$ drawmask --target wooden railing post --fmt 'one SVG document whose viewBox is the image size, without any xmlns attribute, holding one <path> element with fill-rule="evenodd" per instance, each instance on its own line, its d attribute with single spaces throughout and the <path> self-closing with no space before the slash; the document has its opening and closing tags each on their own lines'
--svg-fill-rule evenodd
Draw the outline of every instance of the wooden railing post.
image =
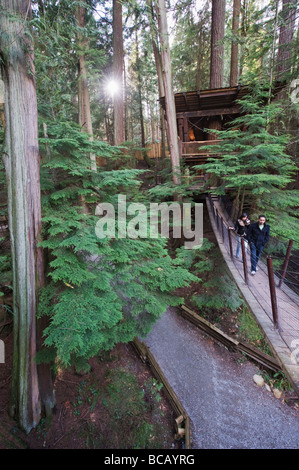
<svg viewBox="0 0 299 470">
<path fill-rule="evenodd" d="M 178 143 L 179 150 L 180 158 L 182 158 L 182 140 L 180 139 Z"/>
<path fill-rule="evenodd" d="M 231 257 L 233 260 L 233 251 L 232 244 L 231 231 L 229 227 L 229 226 L 227 227 L 228 233 L 229 242 L 230 252 Z"/>
<path fill-rule="evenodd" d="M 241 237 L 241 248 L 242 252 L 243 264 L 244 276 L 245 284 L 248 285 L 248 278 L 247 261 L 245 248 L 245 244 L 244 239 L 245 238 Z"/>
<path fill-rule="evenodd" d="M 224 223 L 222 215 L 221 217 L 221 228 L 223 243 L 224 241 Z"/>
<path fill-rule="evenodd" d="M 278 287 L 281 287 L 282 283 L 284 280 L 286 273 L 290 257 L 290 254 L 292 249 L 293 243 L 293 239 L 290 239 L 289 242 L 287 250 L 286 255 L 283 266 L 282 271 L 283 271 L 282 274 L 281 278 L 279 282 Z"/>
<path fill-rule="evenodd" d="M 278 315 L 277 302 L 275 289 L 274 276 L 272 260 L 271 256 L 267 256 L 267 265 L 268 271 L 269 283 L 271 299 L 272 310 L 274 327 L 278 330 Z"/>
<path fill-rule="evenodd" d="M 219 222 L 218 211 L 216 207 L 216 216 L 217 228 L 219 232 Z"/>
</svg>

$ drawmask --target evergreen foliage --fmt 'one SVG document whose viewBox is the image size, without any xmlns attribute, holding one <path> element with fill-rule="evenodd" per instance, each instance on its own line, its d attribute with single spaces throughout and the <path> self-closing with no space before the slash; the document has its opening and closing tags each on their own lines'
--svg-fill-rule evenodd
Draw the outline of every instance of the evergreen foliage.
<svg viewBox="0 0 299 470">
<path fill-rule="evenodd" d="M 217 131 L 217 135 L 221 142 L 215 146 L 215 154 L 219 153 L 218 157 L 209 158 L 209 162 L 204 165 L 205 170 L 212 175 L 208 184 L 218 187 L 212 191 L 220 195 L 225 193 L 225 188 L 237 191 L 240 197 L 245 197 L 245 201 L 251 204 L 251 218 L 255 218 L 261 213 L 266 213 L 271 226 L 271 233 L 287 239 L 292 238 L 298 243 L 298 212 L 299 192 L 288 188 L 295 178 L 297 166 L 292 157 L 287 151 L 287 146 L 290 139 L 290 135 L 275 130 L 274 124 L 281 116 L 282 108 L 280 103 L 273 101 L 267 104 L 268 91 L 262 88 L 259 84 L 255 84 L 246 98 L 240 101 L 244 113 L 232 122 L 227 130 Z"/>
<path fill-rule="evenodd" d="M 141 182 L 136 178 L 141 171 L 129 169 L 107 171 L 103 168 L 95 174 L 88 169 L 88 151 L 108 160 L 120 155 L 119 149 L 102 142 L 90 142 L 87 135 L 81 132 L 73 122 L 48 123 L 48 139 L 41 138 L 41 150 L 45 152 L 46 144 L 50 150 L 51 159 L 43 164 L 42 169 L 44 189 L 43 194 L 43 209 L 44 239 L 40 244 L 48 251 L 49 267 L 49 284 L 41 291 L 39 314 L 50 316 L 50 323 L 45 332 L 45 345 L 56 350 L 58 361 L 66 367 L 79 359 L 87 359 L 102 351 L 110 349 L 118 342 L 128 342 L 138 335 L 143 336 L 148 333 L 153 323 L 165 310 L 167 306 L 179 304 L 182 300 L 172 294 L 176 288 L 185 286 L 196 278 L 183 267 L 176 265 L 167 252 L 165 239 L 130 239 L 126 238 L 98 239 L 95 233 L 97 218 L 93 213 L 98 201 L 116 203 L 118 194 L 126 194 L 128 203 L 136 200 Z M 139 200 L 144 201 L 144 195 L 140 194 Z M 82 195 L 85 202 L 85 211 L 82 203 Z"/>
<path fill-rule="evenodd" d="M 0 254 L 0 289 L 3 287 L 10 287 L 12 282 L 11 263 L 11 257 L 10 253 L 6 253 L 8 254 Z M 0 248 L 1 252 L 4 245 L 6 240 L 5 237 L 0 237 Z M 4 294 L 2 293 L 4 292 L 0 291 L 0 295 Z"/>
<path fill-rule="evenodd" d="M 174 43 L 172 47 L 172 61 L 174 73 L 173 77 L 175 88 L 177 92 L 204 89 L 209 88 L 209 68 L 210 46 L 210 35 L 211 33 L 209 4 L 208 1 L 200 11 L 196 11 L 194 5 L 189 2 L 179 2 L 176 6 L 174 15 L 176 20 L 176 27 L 174 31 Z"/>
<path fill-rule="evenodd" d="M 198 250 L 191 250 L 187 253 L 181 249 L 177 249 L 177 262 L 189 269 L 191 272 L 200 277 L 197 281 L 201 283 L 201 292 L 193 295 L 191 300 L 203 313 L 207 313 L 211 310 L 221 311 L 226 308 L 232 311 L 234 311 L 245 303 L 241 296 L 236 285 L 232 280 L 228 272 L 224 261 L 219 257 L 219 253 L 214 244 L 204 237 L 202 247 Z"/>
<path fill-rule="evenodd" d="M 97 22 L 93 13 L 94 7 L 92 2 L 86 2 L 86 25 L 84 29 L 80 27 L 76 18 L 76 9 L 84 4 L 80 1 L 69 2 L 65 0 L 55 1 L 49 0 L 42 1 L 43 9 L 34 9 L 31 23 L 34 31 L 34 41 L 35 65 L 38 77 L 37 86 L 39 117 L 47 120 L 52 119 L 60 119 L 77 121 L 78 112 L 76 100 L 78 72 L 77 72 L 79 55 L 84 54 L 88 70 L 88 77 L 92 96 L 95 92 L 94 83 L 98 84 L 101 78 L 110 53 L 111 45 L 108 39 L 103 45 L 102 22 Z M 103 120 L 103 107 L 97 105 L 94 109 L 93 119 L 95 123 L 95 127 L 99 127 L 99 119 Z M 83 51 L 80 47 L 78 39 L 79 34 L 87 39 L 87 45 Z M 93 99 L 98 99 L 97 94 Z"/>
</svg>

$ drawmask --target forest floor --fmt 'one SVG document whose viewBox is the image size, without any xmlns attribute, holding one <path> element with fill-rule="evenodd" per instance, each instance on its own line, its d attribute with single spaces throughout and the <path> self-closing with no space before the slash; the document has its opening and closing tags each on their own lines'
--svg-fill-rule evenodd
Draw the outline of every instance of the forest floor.
<svg viewBox="0 0 299 470">
<path fill-rule="evenodd" d="M 12 331 L 7 329 L 0 336 L 5 342 L 5 364 L 0 364 L 0 449 L 132 449 L 136 448 L 177 449 L 181 447 L 180 442 L 174 440 L 175 428 L 175 416 L 168 402 L 152 377 L 148 367 L 142 363 L 131 345 L 119 344 L 103 357 L 96 357 L 89 361 L 92 370 L 84 374 L 76 372 L 74 368 L 58 372 L 55 381 L 55 390 L 56 404 L 51 422 L 47 422 L 45 418 L 28 435 L 19 429 L 16 422 L 8 416 L 11 379 L 12 357 Z"/>
</svg>

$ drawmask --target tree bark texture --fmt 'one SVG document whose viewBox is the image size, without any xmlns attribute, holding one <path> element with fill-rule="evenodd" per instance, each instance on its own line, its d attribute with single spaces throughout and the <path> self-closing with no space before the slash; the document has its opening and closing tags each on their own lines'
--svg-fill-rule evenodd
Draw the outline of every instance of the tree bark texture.
<svg viewBox="0 0 299 470">
<path fill-rule="evenodd" d="M 211 42 L 211 50 L 210 73 L 210 89 L 223 88 L 223 65 L 224 47 L 221 43 L 224 37 L 225 25 L 225 0 L 212 0 L 212 19 Z"/>
<path fill-rule="evenodd" d="M 155 40 L 152 35 L 152 43 L 154 54 L 156 68 L 158 79 L 159 98 L 165 96 L 164 85 L 163 81 L 162 70 L 161 57 Z M 160 106 L 160 125 L 161 147 L 161 151 L 162 157 L 165 157 L 166 153 L 165 138 L 165 134 L 167 137 L 167 141 L 169 141 L 167 123 L 164 114 L 164 109 Z"/>
<path fill-rule="evenodd" d="M 127 72 L 124 63 L 124 137 L 125 141 L 129 141 L 129 125 L 128 121 L 129 117 L 129 107 L 128 98 L 127 79 Z"/>
<path fill-rule="evenodd" d="M 37 293 L 44 280 L 44 266 L 42 249 L 37 246 L 40 239 L 41 227 L 41 216 L 38 139 L 37 108 L 32 45 L 25 31 L 26 19 L 30 13 L 30 2 L 26 0 L 0 0 L 2 9 L 0 23 L 1 31 L 5 31 L 5 35 L 0 35 L 0 44 L 2 63 L 1 69 L 5 90 L 5 119 L 6 123 L 4 163 L 7 175 L 9 224 L 11 243 L 13 275 L 14 321 L 14 350 L 11 407 L 11 412 L 18 420 L 21 427 L 27 432 L 37 425 L 40 419 L 41 407 L 37 368 L 35 361 L 36 347 L 36 323 Z"/>
<path fill-rule="evenodd" d="M 79 56 L 78 63 L 78 104 L 79 124 L 83 130 L 89 134 L 91 142 L 93 139 L 93 131 L 91 114 L 90 105 L 90 99 L 88 87 L 86 62 L 85 53 L 86 48 L 88 48 L 89 40 L 84 38 L 82 34 L 79 34 L 78 41 Z M 84 6 L 78 6 L 77 11 L 77 20 L 79 25 L 82 30 L 85 26 L 85 16 L 86 10 Z M 97 171 L 96 159 L 95 155 L 90 154 L 91 169 L 94 171 Z M 83 1 L 86 3 L 86 0 Z"/>
<path fill-rule="evenodd" d="M 232 30 L 234 37 L 232 40 L 231 51 L 231 55 L 230 78 L 230 86 L 232 87 L 238 85 L 238 77 L 239 79 L 238 70 L 239 70 L 238 63 L 238 57 L 239 45 L 236 37 L 238 34 L 239 26 L 240 22 L 241 0 L 234 0 L 233 9 Z"/>
<path fill-rule="evenodd" d="M 247 8 L 248 10 L 247 0 L 243 0 L 242 2 L 241 9 L 241 25 L 240 27 L 241 31 L 240 33 L 241 37 L 240 54 L 240 58 L 239 77 L 241 77 L 242 76 L 244 65 L 247 49 L 245 44 L 245 40 L 247 35 Z"/>
<path fill-rule="evenodd" d="M 113 77 L 120 89 L 115 93 L 114 98 L 114 144 L 117 145 L 121 144 L 124 140 L 124 92 L 123 87 L 124 65 L 123 38 L 122 11 L 122 4 L 120 0 L 113 0 Z"/>
<path fill-rule="evenodd" d="M 153 50 L 158 81 L 159 98 L 165 96 L 164 85 L 162 73 L 162 66 L 161 55 L 158 46 L 158 36 L 157 31 L 155 27 L 154 16 L 154 10 L 153 5 L 151 0 L 147 0 L 148 15 L 149 19 L 151 39 Z M 166 152 L 165 143 L 165 135 L 166 133 L 168 143 L 169 142 L 167 125 L 166 120 L 164 115 L 164 111 L 162 107 L 160 107 L 160 125 L 161 145 L 161 149 L 162 157 L 165 157 Z"/>
<path fill-rule="evenodd" d="M 165 0 L 158 0 L 156 8 L 157 8 L 159 35 L 161 51 L 162 73 L 164 86 L 165 96 L 167 127 L 169 148 L 172 167 L 172 172 L 173 182 L 176 184 L 180 184 L 181 180 L 180 157 L 178 141 L 178 137 L 175 102 L 174 98 L 172 81 L 172 77 L 168 31 Z"/>
<path fill-rule="evenodd" d="M 144 122 L 143 114 L 142 93 L 142 87 L 141 83 L 140 64 L 139 54 L 138 37 L 138 32 L 136 28 L 135 36 L 136 56 L 137 71 L 138 85 L 138 89 L 139 109 L 140 124 L 141 136 L 141 147 L 145 149 L 145 137 Z"/>
<path fill-rule="evenodd" d="M 291 45 L 293 38 L 298 0 L 283 0 L 283 5 L 282 10 L 280 16 L 280 25 L 279 40 L 278 51 L 276 61 L 276 80 L 283 80 L 285 73 L 290 71 L 291 65 Z"/>
</svg>

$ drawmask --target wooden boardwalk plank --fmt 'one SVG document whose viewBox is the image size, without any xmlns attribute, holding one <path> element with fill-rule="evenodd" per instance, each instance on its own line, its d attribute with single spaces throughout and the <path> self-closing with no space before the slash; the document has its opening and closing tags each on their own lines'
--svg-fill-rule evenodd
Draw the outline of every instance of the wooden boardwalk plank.
<svg viewBox="0 0 299 470">
<path fill-rule="evenodd" d="M 214 232 L 220 249 L 228 267 L 234 279 L 252 312 L 265 335 L 270 345 L 273 352 L 280 362 L 295 391 L 299 396 L 299 297 L 294 293 L 288 293 L 288 289 L 284 289 L 276 288 L 278 311 L 278 320 L 279 330 L 275 329 L 273 323 L 271 300 L 267 270 L 265 264 L 259 261 L 259 269 L 253 277 L 250 273 L 250 250 L 247 251 L 248 281 L 248 285 L 245 284 L 243 263 L 235 257 L 237 240 L 235 236 L 232 237 L 233 259 L 230 255 L 227 226 L 233 226 L 234 222 L 230 220 L 227 214 L 222 207 L 218 200 L 214 199 L 213 203 L 218 212 L 219 216 L 223 217 L 225 227 L 223 241 L 221 228 L 219 225 L 219 232 L 213 214 L 213 210 L 210 204 L 209 198 L 207 198 L 207 206 L 212 227 Z"/>
</svg>

